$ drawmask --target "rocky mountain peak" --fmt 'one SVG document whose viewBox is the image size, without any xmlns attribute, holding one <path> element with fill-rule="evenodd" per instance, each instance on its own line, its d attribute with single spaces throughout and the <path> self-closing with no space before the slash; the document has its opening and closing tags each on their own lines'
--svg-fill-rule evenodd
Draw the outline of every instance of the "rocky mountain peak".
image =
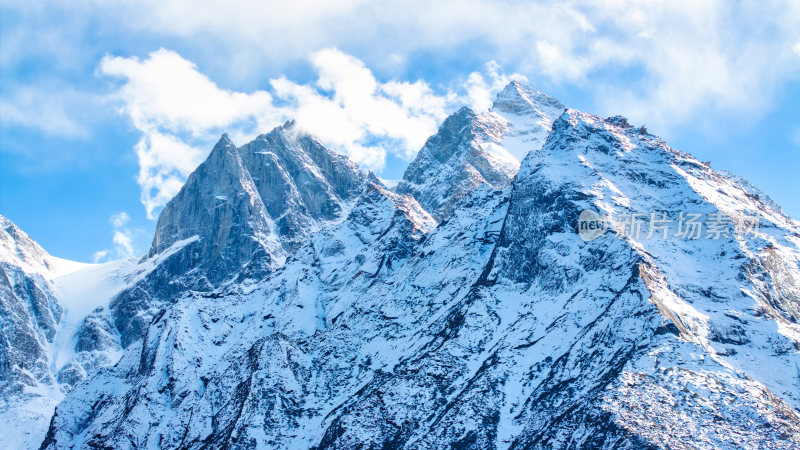
<svg viewBox="0 0 800 450">
<path fill-rule="evenodd" d="M 215 145 L 207 158 L 189 177 L 181 190 L 166 206 L 160 215 L 149 257 L 162 252 L 178 241 L 196 236 L 203 238 L 213 235 L 213 230 L 206 229 L 207 221 L 200 219 L 215 210 L 218 204 L 224 204 L 230 200 L 236 201 L 240 194 L 251 197 L 248 202 L 257 210 L 257 203 L 253 197 L 253 183 L 243 165 L 235 146 L 226 134 L 223 134 Z"/>
<path fill-rule="evenodd" d="M 553 122 L 563 112 L 564 106 L 553 98 L 532 89 L 518 82 L 512 82 L 499 93 L 492 109 L 479 115 L 465 106 L 445 119 L 436 134 L 429 139 L 406 170 L 402 180 L 396 188 L 397 192 L 412 195 L 438 220 L 446 218 L 460 200 L 477 187 L 483 185 L 500 188 L 509 185 L 519 167 L 519 163 L 529 152 L 541 148 Z"/>
<path fill-rule="evenodd" d="M 511 81 L 503 90 L 498 93 L 492 107 L 493 111 L 517 114 L 520 115 L 550 112 L 554 110 L 562 111 L 566 107 L 556 99 L 540 92 L 518 81 Z"/>
<path fill-rule="evenodd" d="M 141 263 L 155 265 L 155 269 L 116 296 L 111 302 L 110 310 L 124 348 L 141 337 L 153 314 L 166 303 L 170 303 L 188 291 L 208 292 L 227 282 L 261 279 L 283 265 L 287 256 L 328 223 L 343 219 L 363 186 L 365 176 L 352 161 L 326 148 L 316 139 L 296 128 L 294 121 L 289 121 L 237 148 L 227 135 L 222 136 L 206 159 L 189 177 L 180 192 L 169 202 L 160 215 L 153 244 L 147 259 Z"/>
<path fill-rule="evenodd" d="M 347 204 L 356 197 L 363 186 L 366 176 L 357 165 L 346 157 L 327 148 L 317 139 L 297 127 L 294 121 L 288 121 L 281 126 L 243 146 L 239 150 L 244 164 L 252 176 L 267 211 L 276 224 L 276 230 L 286 250 L 293 250 L 324 222 L 339 219 L 348 208 Z"/>
<path fill-rule="evenodd" d="M 359 192 L 365 176 L 351 160 L 328 149 L 315 138 L 297 128 L 294 120 L 289 120 L 268 133 L 260 135 L 238 149 L 227 135 L 223 134 L 205 161 L 189 178 L 181 191 L 162 212 L 150 256 L 162 252 L 177 241 L 192 237 L 198 231 L 192 224 L 201 224 L 199 217 L 223 205 L 243 199 L 248 207 L 241 210 L 242 215 L 235 222 L 253 224 L 253 232 L 262 235 L 274 234 L 285 250 L 290 251 L 319 225 L 319 221 L 336 219 L 344 209 L 344 204 Z M 184 225 L 174 223 L 170 217 Z"/>
<path fill-rule="evenodd" d="M 204 275 L 214 284 L 241 270 L 242 265 L 251 261 L 254 254 L 266 253 L 267 258 L 263 263 L 272 268 L 283 260 L 282 250 L 253 180 L 243 162 L 236 147 L 227 135 L 223 135 L 204 162 L 192 173 L 179 193 L 167 205 L 160 215 L 154 240 L 150 252 L 151 257 L 166 250 L 180 241 L 197 237 L 200 253 L 196 259 L 203 269 Z M 190 271 L 191 262 L 187 261 L 187 266 L 180 270 Z"/>
</svg>

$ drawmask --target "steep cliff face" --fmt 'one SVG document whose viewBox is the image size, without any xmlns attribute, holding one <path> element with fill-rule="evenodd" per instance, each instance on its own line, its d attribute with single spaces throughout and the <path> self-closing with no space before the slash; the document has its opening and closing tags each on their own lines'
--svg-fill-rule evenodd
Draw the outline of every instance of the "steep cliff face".
<svg viewBox="0 0 800 450">
<path fill-rule="evenodd" d="M 258 266 L 250 269 L 259 274 L 267 273 L 283 263 L 285 255 L 257 188 L 238 151 L 227 135 L 223 135 L 206 160 L 192 173 L 179 193 L 169 202 L 160 215 L 149 257 L 162 253 L 179 241 L 196 237 L 196 241 L 184 247 L 180 252 L 190 254 L 185 260 L 187 266 L 175 267 L 176 275 L 181 275 L 193 270 L 207 279 L 209 286 L 216 285 L 242 270 L 245 265 Z"/>
<path fill-rule="evenodd" d="M 509 185 L 517 171 L 521 160 L 531 151 L 540 149 L 550 131 L 551 123 L 564 111 L 564 106 L 555 99 L 516 82 L 511 82 L 497 97 L 492 107 L 488 112 L 477 114 L 468 108 L 463 108 L 446 119 L 436 134 L 429 139 L 405 172 L 403 178 L 396 188 L 397 192 L 414 196 L 437 220 L 446 219 L 460 200 L 482 184 L 498 188 Z"/>
<path fill-rule="evenodd" d="M 443 200 L 438 183 L 416 183 L 414 196 L 391 192 L 370 176 L 344 217 L 311 234 L 284 264 L 256 283 L 228 283 L 209 293 L 190 293 L 162 310 L 145 329 L 143 338 L 129 345 L 118 364 L 78 387 L 57 407 L 44 448 L 80 446 L 203 448 L 226 446 L 236 448 L 502 448 L 795 447 L 800 445 L 800 350 L 797 309 L 800 280 L 800 227 L 748 184 L 713 170 L 618 117 L 605 119 L 567 109 L 554 122 L 544 146 L 529 153 L 510 182 L 490 182 L 492 170 L 481 171 L 481 182 L 453 185 L 472 187 Z M 464 109 L 447 120 L 411 173 L 452 174 L 463 170 L 466 153 L 447 150 L 479 147 L 472 131 L 464 146 L 456 135 L 476 123 Z M 606 231 L 589 237 L 579 233 L 581 212 L 587 209 L 606 225 Z M 526 118 L 515 105 L 499 97 L 494 110 Z M 531 96 L 534 91 L 512 84 L 508 89 Z M 533 142 L 530 132 L 516 135 Z"/>
</svg>

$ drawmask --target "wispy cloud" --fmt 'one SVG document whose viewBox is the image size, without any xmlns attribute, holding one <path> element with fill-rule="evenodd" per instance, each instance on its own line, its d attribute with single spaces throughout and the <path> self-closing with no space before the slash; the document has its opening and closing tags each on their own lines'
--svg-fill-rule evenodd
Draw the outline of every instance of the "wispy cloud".
<svg viewBox="0 0 800 450">
<path fill-rule="evenodd" d="M 358 59 L 331 48 L 313 53 L 310 59 L 319 77 L 313 85 L 304 85 L 293 82 L 284 77 L 270 81 L 277 97 L 289 103 L 280 109 L 285 116 L 295 118 L 301 128 L 317 136 L 324 142 L 342 150 L 358 162 L 372 169 L 382 169 L 386 149 L 406 158 L 414 155 L 428 137 L 435 131 L 437 123 L 446 113 L 449 105 L 456 99 L 453 94 L 437 95 L 424 81 L 408 82 L 391 81 L 384 83 L 378 81 L 372 72 Z M 369 143 L 383 140 L 395 141 L 396 146 L 385 142 L 375 146 Z"/>
<path fill-rule="evenodd" d="M 99 263 L 107 261 L 110 255 L 110 251 L 108 250 L 101 250 L 93 253 L 93 262 L 95 263 Z"/>
<path fill-rule="evenodd" d="M 107 261 L 112 258 L 125 258 L 135 256 L 135 251 L 133 242 L 134 236 L 137 231 L 129 228 L 128 225 L 131 219 L 128 213 L 123 211 L 109 217 L 109 222 L 112 227 L 113 236 L 112 237 L 113 249 L 105 249 L 97 251 L 93 254 L 93 261 L 96 263 Z"/>
<path fill-rule="evenodd" d="M 591 54 L 576 53 L 574 61 L 579 64 L 582 57 L 589 57 L 586 74 L 609 67 L 629 67 L 642 74 L 631 78 L 596 79 L 601 97 L 598 101 L 605 110 L 622 112 L 637 121 L 646 121 L 663 129 L 692 121 L 707 120 L 711 114 L 724 115 L 734 111 L 748 110 L 748 114 L 738 116 L 753 119 L 765 112 L 774 101 L 776 89 L 791 78 L 800 65 L 787 51 L 787 42 L 800 24 L 800 8 L 796 2 L 777 2 L 769 4 L 735 3 L 720 1 L 675 1 L 631 5 L 621 2 L 594 9 L 592 16 L 594 22 L 611 26 L 611 32 L 599 35 Z M 770 33 L 752 33 L 757 29 L 771 29 Z"/>
<path fill-rule="evenodd" d="M 114 57 L 108 56 L 100 61 L 99 70 L 102 75 L 121 77 L 127 81 L 115 94 L 122 102 L 122 109 L 131 119 L 137 128 L 146 132 L 161 129 L 176 133 L 187 132 L 193 137 L 204 137 L 210 130 L 243 120 L 258 118 L 268 115 L 272 108 L 270 95 L 264 91 L 257 91 L 247 94 L 221 89 L 205 75 L 199 72 L 194 64 L 172 51 L 161 49 L 150 54 L 147 59 Z"/>
<path fill-rule="evenodd" d="M 626 0 L 512 1 L 457 0 L 388 2 L 303 0 L 277 6 L 269 2 L 235 0 L 222 7 L 212 2 L 142 0 L 115 2 L 84 0 L 70 3 L 6 2 L 0 5 L 5 21 L 0 33 L 0 67 L 37 94 L 34 101 L 0 85 L 0 110 L 4 126 L 36 127 L 44 132 L 75 136 L 88 132 L 58 95 L 49 96 L 51 83 L 28 77 L 29 62 L 37 57 L 45 71 L 57 70 L 75 78 L 74 68 L 89 66 L 112 47 L 120 55 L 149 55 L 141 58 L 107 56 L 97 73 L 124 80 L 116 99 L 142 136 L 135 149 L 139 158 L 142 201 L 150 215 L 179 189 L 183 179 L 204 157 L 212 137 L 225 129 L 238 141 L 271 128 L 281 120 L 292 117 L 367 167 L 380 168 L 388 152 L 408 158 L 452 102 L 450 89 L 457 91 L 457 100 L 481 110 L 489 105 L 485 92 L 495 88 L 491 69 L 478 75 L 458 74 L 459 64 L 435 64 L 439 61 L 471 60 L 470 69 L 482 61 L 494 60 L 508 71 L 526 74 L 536 85 L 567 86 L 598 114 L 624 114 L 658 132 L 700 122 L 730 123 L 731 111 L 748 111 L 734 120 L 755 120 L 772 107 L 780 89 L 795 78 L 800 65 L 800 3 L 794 0 L 767 2 L 731 2 L 724 0 L 656 0 L 640 2 Z M 317 78 L 279 76 L 283 73 L 297 74 L 297 64 L 308 54 Z M 181 49 L 181 55 L 165 49 L 148 54 L 159 46 Z M 441 85 L 458 78 L 458 87 Z"/>
<path fill-rule="evenodd" d="M 512 80 L 523 81 L 527 81 L 526 77 L 520 74 L 505 75 L 498 63 L 494 61 L 491 61 L 486 64 L 486 76 L 478 72 L 474 72 L 469 75 L 465 84 L 468 105 L 475 111 L 480 112 L 487 110 L 491 107 L 494 94 L 500 90 Z"/>
<path fill-rule="evenodd" d="M 73 138 L 86 138 L 90 133 L 86 126 L 77 119 L 78 112 L 86 107 L 87 101 L 92 102 L 88 95 L 76 92 L 70 89 L 47 89 L 21 85 L 17 85 L 6 98 L 0 97 L 0 123 L 4 126 L 17 125 L 25 128 L 37 130 L 53 136 Z"/>
</svg>

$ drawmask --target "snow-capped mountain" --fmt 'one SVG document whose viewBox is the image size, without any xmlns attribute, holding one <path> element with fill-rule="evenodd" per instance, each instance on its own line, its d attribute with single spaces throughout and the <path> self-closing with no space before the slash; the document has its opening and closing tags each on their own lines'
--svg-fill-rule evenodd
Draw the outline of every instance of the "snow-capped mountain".
<svg viewBox="0 0 800 450">
<path fill-rule="evenodd" d="M 29 386 L 52 381 L 47 362 L 47 348 L 54 340 L 57 325 L 61 319 L 63 310 L 56 300 L 48 280 L 53 278 L 58 269 L 59 261 L 49 255 L 25 233 L 5 217 L 0 217 L 0 288 L 3 292 L 0 296 L 0 314 L 2 314 L 2 360 L 0 364 L 0 378 L 5 389 L 18 382 Z"/>
<path fill-rule="evenodd" d="M 557 100 L 516 82 L 512 82 L 499 93 L 491 109 L 487 112 L 478 114 L 465 107 L 446 119 L 436 134 L 429 139 L 405 172 L 403 178 L 396 187 L 396 192 L 412 195 L 438 220 L 446 218 L 462 198 L 469 195 L 478 185 L 485 184 L 499 188 L 508 186 L 519 168 L 520 162 L 530 151 L 540 149 L 550 131 L 552 122 L 562 113 L 565 107 Z"/>
<path fill-rule="evenodd" d="M 800 224 L 785 216 L 768 197 L 737 176 L 717 172 L 619 117 L 604 119 L 573 110 L 517 82 L 500 92 L 490 112 L 477 114 L 465 108 L 448 117 L 419 153 L 394 191 L 288 123 L 238 149 L 225 136 L 162 214 L 150 254 L 127 269 L 121 292 L 90 314 L 76 335 L 73 362 L 85 355 L 121 355 L 116 365 L 90 364 L 54 412 L 42 448 L 679 448 L 798 448 L 800 434 Z M 52 342 L 45 325 L 31 326 L 45 347 Z M 58 324 L 58 292 L 49 313 Z M 48 266 L 44 261 L 24 269 L 29 274 Z M 28 296 L 6 304 L 32 304 Z"/>
</svg>

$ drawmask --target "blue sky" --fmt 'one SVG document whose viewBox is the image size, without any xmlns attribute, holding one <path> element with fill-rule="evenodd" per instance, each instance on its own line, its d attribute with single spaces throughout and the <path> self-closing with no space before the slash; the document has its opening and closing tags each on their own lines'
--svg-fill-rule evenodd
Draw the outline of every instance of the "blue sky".
<svg viewBox="0 0 800 450">
<path fill-rule="evenodd" d="M 147 251 L 160 209 L 225 130 L 238 145 L 292 117 L 334 148 L 388 179 L 399 178 L 414 153 L 445 116 L 464 104 L 480 110 L 509 79 L 518 78 L 574 108 L 604 116 L 621 114 L 667 140 L 672 146 L 746 177 L 771 196 L 795 219 L 800 219 L 800 10 L 799 2 L 655 1 L 482 2 L 477 0 L 432 2 L 296 1 L 289 6 L 259 2 L 225 2 L 223 6 L 184 1 L 74 2 L 70 5 L 0 1 L 0 213 L 14 221 L 54 255 L 80 261 L 105 260 Z"/>
</svg>

